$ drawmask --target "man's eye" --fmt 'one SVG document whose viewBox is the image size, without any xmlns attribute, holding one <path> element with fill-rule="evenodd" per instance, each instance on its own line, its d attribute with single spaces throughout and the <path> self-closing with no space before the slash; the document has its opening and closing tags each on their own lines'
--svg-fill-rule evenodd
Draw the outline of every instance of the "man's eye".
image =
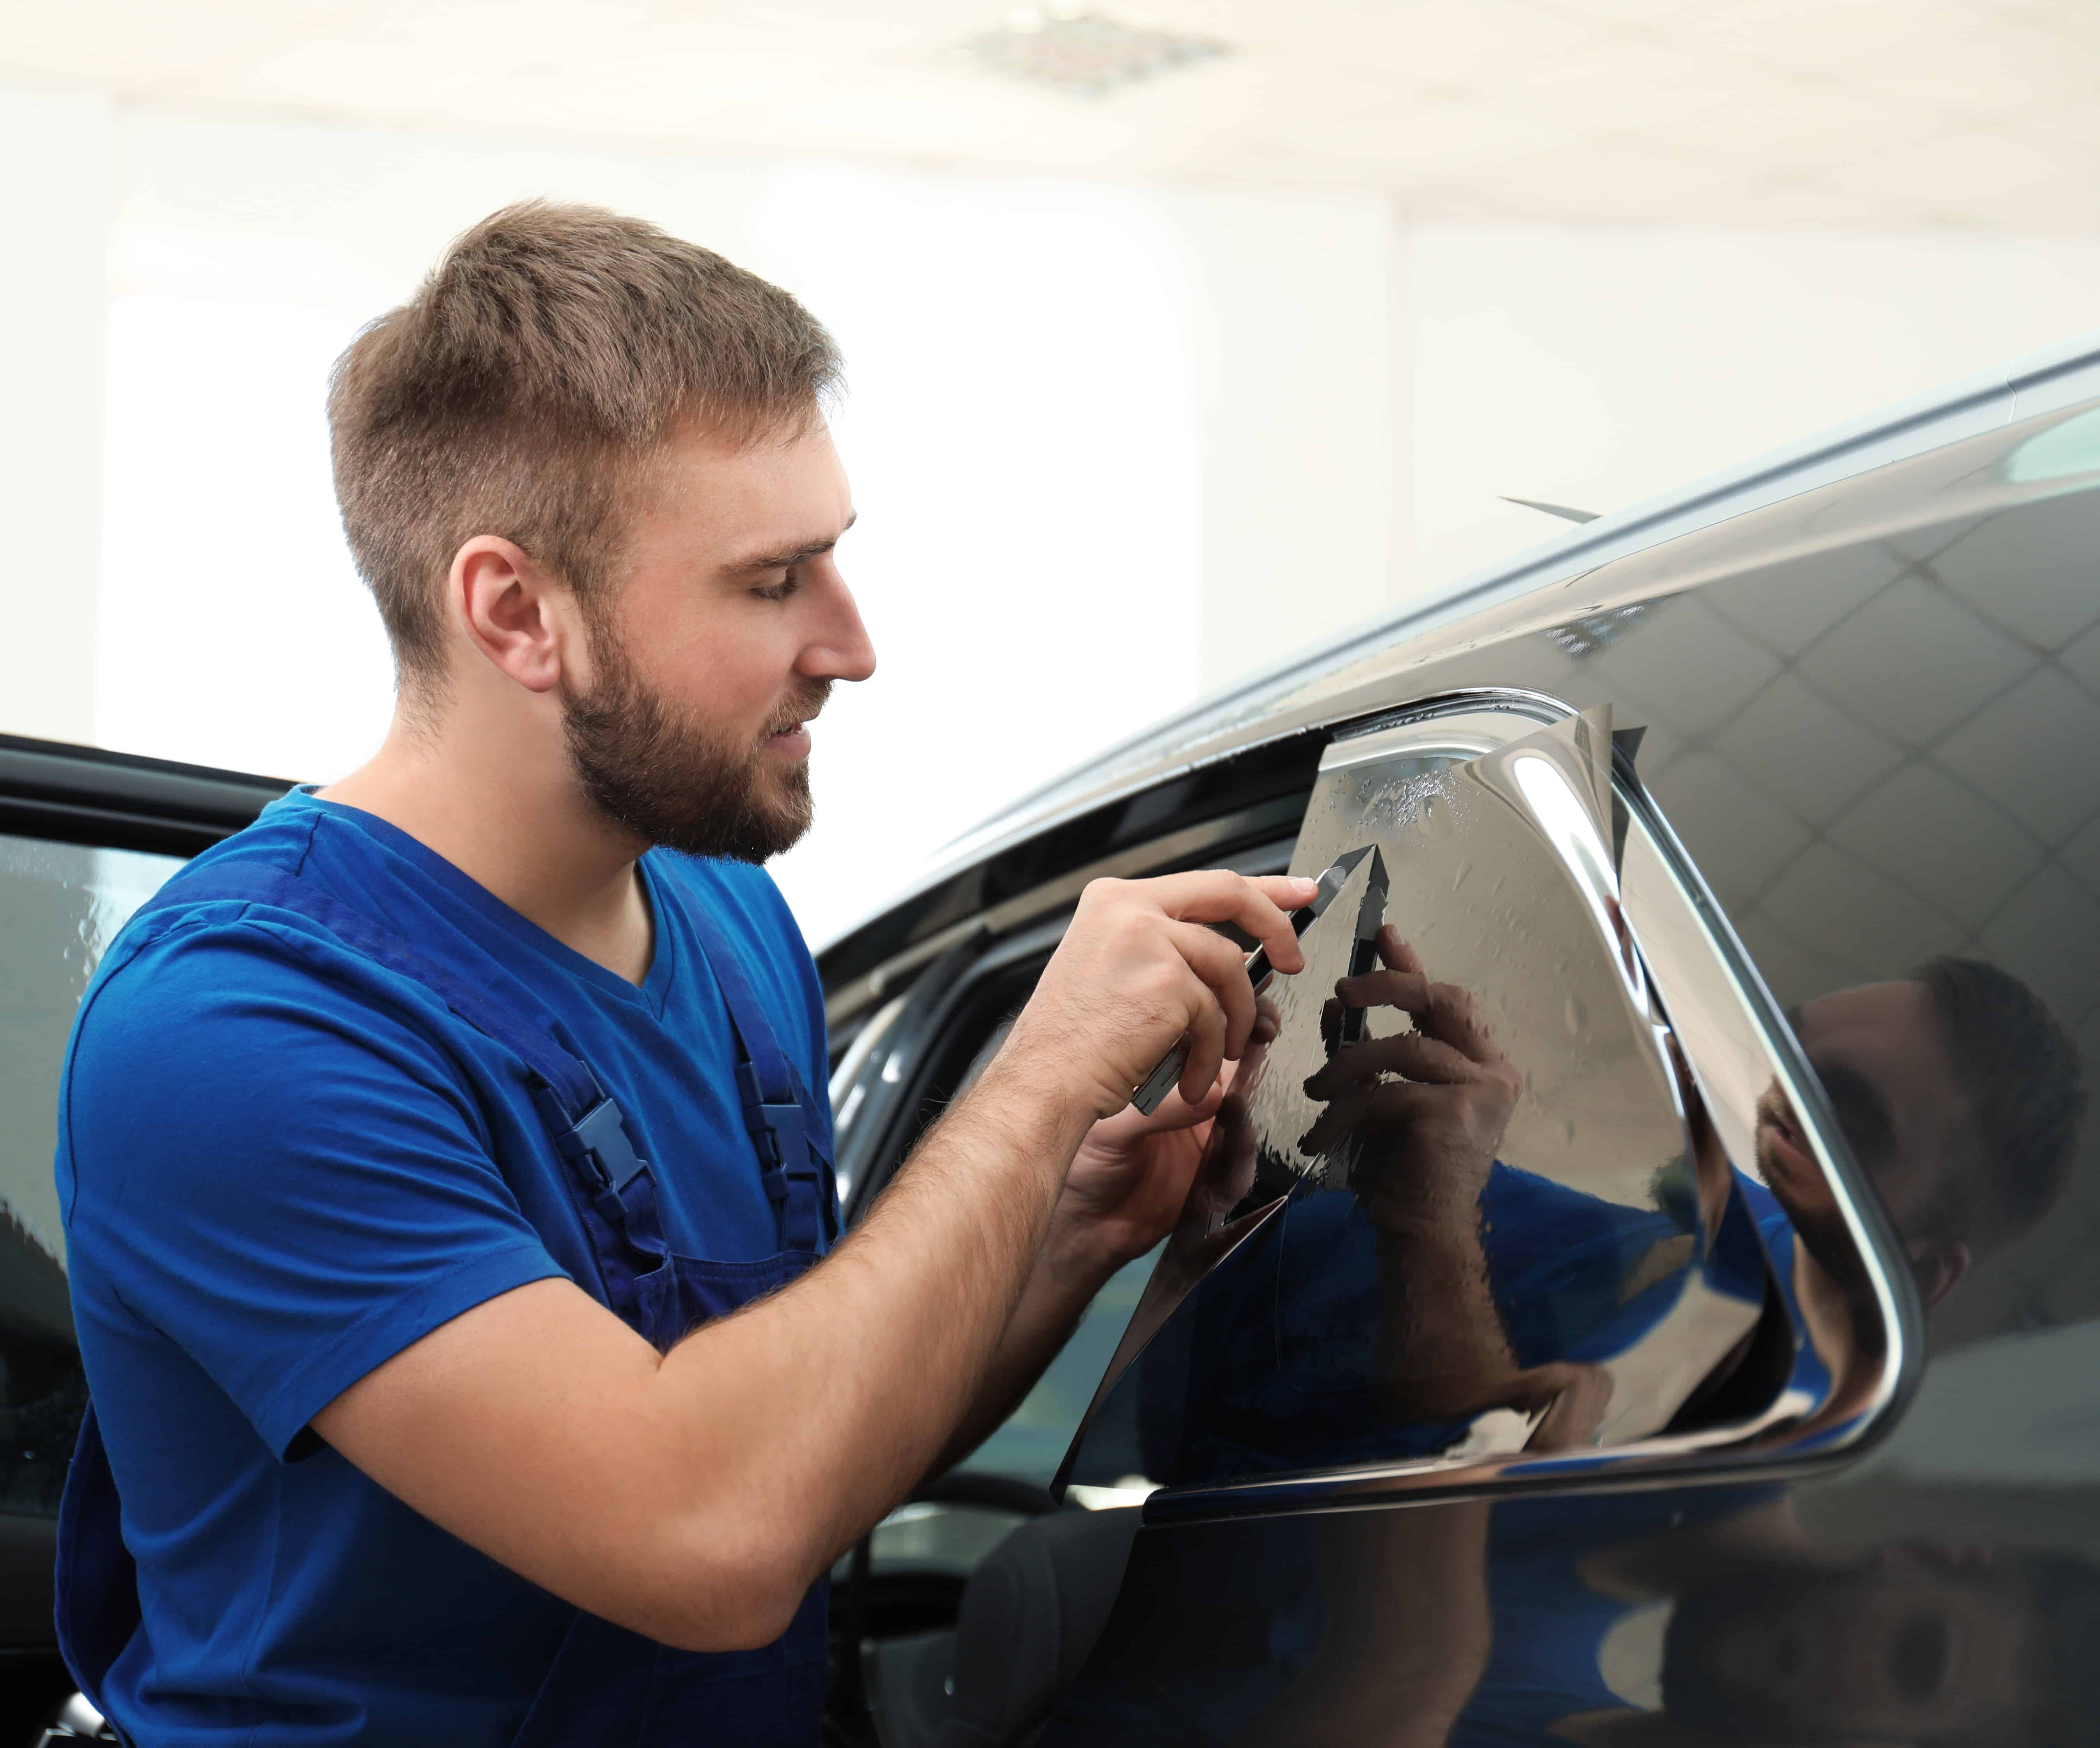
<svg viewBox="0 0 2100 1748">
<path fill-rule="evenodd" d="M 770 602 L 777 603 L 784 601 L 797 592 L 801 585 L 799 578 L 791 573 L 778 583 L 755 589 L 752 592 L 761 598 Z"/>
</svg>

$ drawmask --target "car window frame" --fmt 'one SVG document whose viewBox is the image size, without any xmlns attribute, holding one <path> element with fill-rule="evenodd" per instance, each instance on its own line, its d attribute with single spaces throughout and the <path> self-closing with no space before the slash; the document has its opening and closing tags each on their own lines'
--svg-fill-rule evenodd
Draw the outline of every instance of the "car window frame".
<svg viewBox="0 0 2100 1748">
<path fill-rule="evenodd" d="M 1833 1185 L 1864 1271 L 1886 1344 L 1871 1400 L 1842 1436 L 1813 1450 L 1701 1450 L 1650 1454 L 1640 1441 L 1601 1457 L 1590 1453 L 1508 1464 L 1522 1473 L 1494 1473 L 1488 1464 L 1427 1472 L 1414 1464 L 1326 1469 L 1228 1485 L 1159 1488 L 1144 1500 L 1146 1523 L 1191 1522 L 1363 1506 L 1402 1495 L 1412 1500 L 1533 1490 L 1586 1490 L 1708 1480 L 1735 1482 L 1782 1473 L 1793 1477 L 1852 1462 L 1890 1435 L 1918 1384 L 1925 1349 L 1923 1309 L 1895 1230 L 1845 1139 L 1829 1102 L 1773 994 L 1697 867 L 1638 777 L 1636 755 L 1622 742 L 1612 751 L 1612 801 L 1623 808 L 1628 841 L 1638 832 L 1652 854 L 1652 898 L 1675 906 L 1672 923 L 1701 943 L 1719 978 L 1716 996 L 1731 1004 L 1786 1090 Z M 1474 757 L 1580 712 L 1564 700 L 1529 689 L 1485 687 L 1440 695 L 1336 725 L 1321 763 L 1353 761 L 1374 737 L 1415 754 L 1449 752 Z M 1074 1453 L 1117 1375 L 1136 1355 L 1120 1348 L 1073 1442 Z"/>
</svg>

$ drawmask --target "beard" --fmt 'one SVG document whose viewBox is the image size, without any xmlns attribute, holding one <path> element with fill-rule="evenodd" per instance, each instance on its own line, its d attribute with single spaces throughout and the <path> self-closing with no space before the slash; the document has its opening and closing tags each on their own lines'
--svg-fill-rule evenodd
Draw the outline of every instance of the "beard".
<svg viewBox="0 0 2100 1748">
<path fill-rule="evenodd" d="M 692 723 L 642 682 L 610 626 L 594 620 L 590 629 L 595 681 L 588 691 L 567 696 L 563 702 L 564 743 L 572 767 L 589 799 L 612 824 L 653 845 L 695 855 L 761 863 L 794 845 L 810 828 L 814 810 L 806 761 L 769 759 L 760 744 L 739 744 Z M 805 682 L 768 726 L 767 735 L 816 716 L 830 693 L 829 682 Z"/>
</svg>

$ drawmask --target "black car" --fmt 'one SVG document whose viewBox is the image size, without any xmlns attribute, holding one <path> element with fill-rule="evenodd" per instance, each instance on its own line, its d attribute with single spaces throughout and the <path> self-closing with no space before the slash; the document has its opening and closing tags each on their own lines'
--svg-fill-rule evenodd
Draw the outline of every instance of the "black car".
<svg viewBox="0 0 2100 1748">
<path fill-rule="evenodd" d="M 932 1480 L 840 1566 L 832 1735 L 893 1748 L 1018 1743 L 2074 1743 L 2100 1738 L 2100 1185 L 2080 1125 L 2083 1062 L 2100 1016 L 2100 351 L 2067 351 L 1568 534 L 1499 573 L 1204 703 L 1018 804 L 953 849 L 940 869 L 819 956 L 833 1022 L 840 1190 L 856 1216 L 998 1045 L 1087 881 L 1206 866 L 1335 875 L 1299 977 L 1277 981 L 1180 1222 L 1158 1253 L 1114 1280 L 1032 1395 L 961 1471 Z M 79 1402 L 49 1163 L 59 1044 L 99 946 L 179 859 L 245 821 L 282 784 L 36 743 L 0 742 L 0 937 L 8 956 L 5 1181 L 3 1629 L 13 1728 L 26 1743 L 66 1693 L 48 1625 L 51 1518 Z"/>
</svg>

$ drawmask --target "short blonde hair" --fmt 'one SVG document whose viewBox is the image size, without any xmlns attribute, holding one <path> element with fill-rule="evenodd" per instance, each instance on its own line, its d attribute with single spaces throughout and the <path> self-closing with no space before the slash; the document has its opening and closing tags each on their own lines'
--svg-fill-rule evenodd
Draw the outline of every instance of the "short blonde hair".
<svg viewBox="0 0 2100 1748">
<path fill-rule="evenodd" d="M 349 549 L 381 611 L 404 689 L 443 679 L 442 585 L 459 546 L 478 533 L 511 539 L 583 597 L 601 588 L 617 567 L 640 479 L 675 432 L 695 425 L 747 442 L 807 429 L 838 383 L 840 360 L 830 335 L 791 295 L 713 254 L 646 223 L 594 207 L 534 201 L 502 209 L 459 237 L 410 302 L 368 325 L 334 365 L 329 399 L 336 490 Z"/>
</svg>

